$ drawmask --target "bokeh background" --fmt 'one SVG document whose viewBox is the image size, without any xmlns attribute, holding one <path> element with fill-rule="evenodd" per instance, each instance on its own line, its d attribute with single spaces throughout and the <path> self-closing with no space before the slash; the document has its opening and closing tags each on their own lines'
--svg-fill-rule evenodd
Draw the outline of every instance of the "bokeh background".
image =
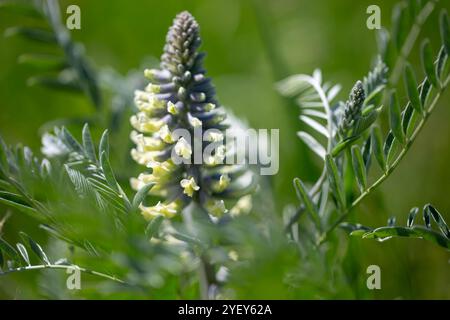
<svg viewBox="0 0 450 320">
<path fill-rule="evenodd" d="M 62 9 L 73 3 L 81 7 L 81 30 L 71 31 L 72 37 L 85 45 L 86 52 L 96 68 L 112 67 L 122 74 L 140 67 L 142 63 L 159 57 L 164 43 L 164 36 L 173 18 L 179 11 L 189 10 L 200 23 L 203 42 L 202 50 L 207 52 L 206 67 L 217 89 L 219 101 L 254 128 L 280 128 L 280 171 L 273 179 L 273 191 L 278 213 L 286 204 L 297 203 L 291 181 L 296 176 L 308 179 L 316 178 L 321 165 L 296 136 L 301 125 L 298 119 L 298 107 L 278 95 L 274 88 L 275 82 L 295 73 L 310 73 L 316 68 L 322 68 L 324 79 L 343 84 L 340 98 L 344 99 L 354 82 L 366 75 L 376 54 L 375 32 L 366 28 L 366 8 L 373 3 L 381 6 L 382 25 L 389 26 L 394 1 L 269 0 L 164 0 L 107 1 L 67 0 L 60 1 Z M 361 204 L 355 214 L 359 222 L 372 226 L 384 225 L 389 216 L 395 215 L 399 223 L 403 223 L 410 208 L 430 202 L 440 209 L 447 221 L 450 221 L 450 92 L 447 92 L 415 144 L 397 171 L 372 195 Z M 26 80 L 31 72 L 29 67 L 15 63 L 21 53 L 43 50 L 41 46 L 19 38 L 0 38 L 0 134 L 9 144 L 22 143 L 39 152 L 40 145 L 39 130 L 44 123 L 57 118 L 88 115 L 94 111 L 84 97 L 51 91 L 40 87 L 27 87 Z M 450 254 L 442 249 L 420 240 L 396 239 L 382 243 L 351 239 L 351 254 L 359 269 L 354 272 L 364 273 L 368 265 L 378 264 L 382 272 L 382 289 L 375 292 L 363 292 L 358 296 L 390 299 L 399 298 L 450 299 Z M 33 222 L 13 214 L 3 230 L 7 233 L 34 227 Z M 435 48 L 439 42 L 439 35 L 436 31 L 438 10 L 435 10 L 422 32 L 429 36 Z M 20 293 L 20 283 L 0 277 L 0 298 L 12 298 L 11 293 L 14 286 Z M 0 32 L 10 26 L 24 23 L 20 17 L 0 12 Z M 419 67 L 417 45 L 412 54 L 412 61 Z M 450 0 L 441 1 L 437 7 L 450 9 Z M 6 212 L 6 208 L 0 206 L 0 217 Z"/>
</svg>

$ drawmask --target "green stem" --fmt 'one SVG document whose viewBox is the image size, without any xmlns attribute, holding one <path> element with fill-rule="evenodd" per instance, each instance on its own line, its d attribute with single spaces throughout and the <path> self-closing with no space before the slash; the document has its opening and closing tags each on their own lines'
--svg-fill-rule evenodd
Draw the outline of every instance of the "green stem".
<svg viewBox="0 0 450 320">
<path fill-rule="evenodd" d="M 320 238 L 318 243 L 319 245 L 325 242 L 328 238 L 332 231 L 342 222 L 347 218 L 351 210 L 356 206 L 376 188 L 390 176 L 397 167 L 408 151 L 422 129 L 435 107 L 440 97 L 450 81 L 450 76 L 448 76 L 434 98 L 428 109 L 424 112 L 421 120 L 410 137 L 405 144 L 403 148 L 400 152 L 397 157 L 389 168 L 368 188 L 357 198 L 351 204 L 343 213 L 337 220 Z"/>
<path fill-rule="evenodd" d="M 114 276 L 95 271 L 84 268 L 74 265 L 59 265 L 50 264 L 46 265 L 37 265 L 21 267 L 9 270 L 0 273 L 0 277 L 1 276 L 17 272 L 21 272 L 34 270 L 53 269 L 64 269 L 66 270 L 71 269 L 76 269 L 84 273 L 100 277 L 117 282 L 122 284 L 126 284 L 124 281 L 119 279 Z"/>
</svg>

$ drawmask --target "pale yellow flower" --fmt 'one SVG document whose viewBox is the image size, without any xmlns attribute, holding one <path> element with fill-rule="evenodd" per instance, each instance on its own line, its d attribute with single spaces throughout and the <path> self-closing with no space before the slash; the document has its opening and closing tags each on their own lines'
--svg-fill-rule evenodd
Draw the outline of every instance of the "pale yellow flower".
<svg viewBox="0 0 450 320">
<path fill-rule="evenodd" d="M 214 216 L 219 217 L 221 216 L 228 211 L 225 206 L 225 204 L 223 200 L 208 200 L 205 206 L 209 213 Z"/>
<path fill-rule="evenodd" d="M 189 122 L 193 128 L 202 126 L 202 121 L 195 117 L 191 117 L 189 120 Z"/>
<path fill-rule="evenodd" d="M 236 202 L 236 203 L 230 210 L 230 214 L 231 216 L 235 216 L 243 214 L 246 214 L 250 212 L 252 208 L 252 197 L 251 195 L 247 195 L 242 197 Z"/>
<path fill-rule="evenodd" d="M 157 131 L 164 125 L 164 121 L 158 118 L 151 118 L 147 116 L 144 112 L 139 112 L 138 114 L 134 115 L 130 118 L 131 125 L 137 130 L 141 132 L 148 133 L 153 133 Z"/>
<path fill-rule="evenodd" d="M 158 133 L 161 139 L 165 142 L 170 144 L 175 142 L 175 140 L 172 135 L 169 129 L 168 125 L 163 125 L 165 126 L 162 126 Z"/>
<path fill-rule="evenodd" d="M 192 154 L 192 149 L 190 144 L 182 137 L 181 137 L 176 144 L 174 148 L 177 155 L 182 157 L 185 159 L 190 159 Z"/>
<path fill-rule="evenodd" d="M 172 202 L 168 204 L 164 203 L 158 202 L 156 206 L 146 207 L 142 205 L 140 206 L 141 212 L 145 219 L 150 220 L 158 216 L 163 216 L 167 218 L 170 218 L 176 215 L 179 208 L 176 202 Z"/>
<path fill-rule="evenodd" d="M 224 137 L 223 133 L 214 131 L 212 130 L 210 130 L 206 132 L 205 136 L 205 140 L 209 142 L 218 142 L 223 141 Z"/>
<path fill-rule="evenodd" d="M 173 104 L 170 100 L 167 104 L 167 110 L 170 114 L 175 115 L 177 115 L 179 113 L 177 108 L 176 108 L 175 104 Z"/>
<path fill-rule="evenodd" d="M 206 111 L 211 111 L 215 109 L 216 107 L 216 105 L 212 103 L 207 103 L 204 109 Z"/>
<path fill-rule="evenodd" d="M 219 181 L 215 182 L 212 186 L 213 190 L 216 192 L 221 192 L 225 190 L 229 185 L 231 180 L 229 176 L 226 174 L 222 174 L 219 179 Z"/>
<path fill-rule="evenodd" d="M 133 130 L 130 135 L 131 140 L 136 144 L 136 147 L 139 152 L 155 151 L 159 151 L 163 149 L 164 148 L 164 144 L 160 139 L 152 137 L 144 136 L 143 134 Z"/>
<path fill-rule="evenodd" d="M 188 179 L 182 179 L 180 182 L 181 187 L 184 189 L 183 192 L 185 194 L 189 196 L 190 197 L 192 197 L 194 192 L 199 190 L 200 188 L 193 177 L 192 177 Z"/>
<path fill-rule="evenodd" d="M 146 91 L 150 93 L 159 93 L 161 89 L 162 88 L 158 85 L 154 85 L 156 84 L 149 83 L 146 87 L 145 90 Z"/>
<path fill-rule="evenodd" d="M 212 166 L 220 164 L 222 164 L 225 158 L 225 153 L 226 149 L 225 146 L 221 145 L 216 148 L 216 151 L 214 155 L 213 156 L 209 156 L 205 161 L 206 164 Z"/>
<path fill-rule="evenodd" d="M 158 151 L 139 151 L 138 149 L 134 148 L 131 151 L 131 155 L 134 160 L 138 163 L 142 165 L 147 165 L 149 162 L 154 161 L 155 157 L 159 155 L 161 153 Z"/>
</svg>

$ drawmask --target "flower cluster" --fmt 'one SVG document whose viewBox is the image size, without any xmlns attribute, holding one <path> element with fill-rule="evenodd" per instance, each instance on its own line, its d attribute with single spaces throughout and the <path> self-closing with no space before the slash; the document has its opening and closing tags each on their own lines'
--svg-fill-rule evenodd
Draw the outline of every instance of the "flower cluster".
<svg viewBox="0 0 450 320">
<path fill-rule="evenodd" d="M 175 19 L 168 33 L 159 69 L 147 69 L 144 73 L 150 82 L 143 91 L 139 90 L 135 91 L 135 103 L 139 111 L 131 117 L 131 123 L 135 130 L 131 131 L 131 139 L 137 146 L 130 152 L 134 160 L 149 168 L 149 172 L 141 173 L 138 177 L 131 180 L 132 187 L 137 190 L 150 183 L 156 183 L 149 193 L 164 198 L 164 202 L 159 202 L 156 206 L 150 207 L 141 206 L 141 211 L 146 218 L 151 218 L 157 215 L 172 217 L 193 200 L 199 203 L 211 215 L 220 216 L 228 212 L 224 200 L 234 196 L 243 197 L 249 188 L 237 182 L 247 170 L 241 166 L 227 165 L 223 164 L 227 149 L 221 142 L 225 140 L 225 112 L 214 98 L 215 92 L 210 79 L 206 77 L 203 65 L 204 54 L 197 51 L 201 43 L 198 24 L 189 12 L 181 12 Z M 193 161 L 194 142 L 195 136 L 194 131 L 199 129 L 207 133 L 202 142 L 202 150 L 214 143 L 219 143 L 210 156 L 199 164 Z M 183 129 L 191 133 L 192 141 L 174 133 L 176 129 Z M 179 163 L 174 161 L 172 154 L 190 161 Z"/>
<path fill-rule="evenodd" d="M 358 80 L 355 84 L 350 93 L 349 98 L 346 103 L 344 111 L 339 127 L 339 132 L 341 136 L 346 137 L 347 133 L 353 128 L 362 116 L 362 109 L 364 101 L 366 97 L 363 83 Z"/>
</svg>

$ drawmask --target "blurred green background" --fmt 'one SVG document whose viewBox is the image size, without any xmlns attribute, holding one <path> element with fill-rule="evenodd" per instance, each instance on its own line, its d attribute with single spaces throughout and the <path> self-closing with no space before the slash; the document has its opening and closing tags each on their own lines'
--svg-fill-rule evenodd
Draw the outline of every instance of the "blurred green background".
<svg viewBox="0 0 450 320">
<path fill-rule="evenodd" d="M 200 23 L 203 41 L 202 50 L 207 52 L 206 67 L 217 89 L 219 101 L 255 128 L 280 128 L 280 170 L 273 180 L 274 196 L 279 213 L 286 204 L 297 203 L 291 181 L 296 176 L 312 179 L 317 176 L 320 164 L 295 135 L 300 128 L 298 107 L 278 95 L 273 84 L 291 74 L 310 73 L 316 68 L 322 68 L 324 79 L 344 85 L 339 98 L 344 99 L 353 84 L 367 73 L 376 52 L 375 32 L 366 28 L 366 8 L 372 4 L 380 5 L 383 25 L 390 26 L 391 10 L 396 1 L 346 1 L 323 0 L 318 1 L 284 0 L 271 1 L 259 0 L 196 0 L 186 1 L 176 0 L 96 1 L 60 1 L 63 9 L 72 3 L 81 7 L 81 29 L 70 32 L 75 40 L 84 43 L 88 55 L 96 68 L 113 67 L 123 74 L 139 67 L 146 57 L 159 58 L 163 48 L 165 34 L 173 18 L 179 11 L 189 10 Z M 447 92 L 415 144 L 397 171 L 371 196 L 360 205 L 357 214 L 358 222 L 372 226 L 384 225 L 388 217 L 394 215 L 402 225 L 411 207 L 431 202 L 450 220 L 450 93 Z M 23 143 L 38 152 L 40 147 L 39 128 L 49 120 L 71 116 L 84 116 L 94 111 L 84 97 L 51 91 L 40 87 L 27 87 L 26 80 L 31 72 L 29 67 L 16 64 L 17 57 L 23 53 L 43 50 L 41 46 L 19 38 L 0 38 L 0 135 L 10 144 Z M 364 274 L 368 265 L 377 264 L 382 268 L 382 290 L 363 294 L 378 298 L 425 298 L 450 299 L 450 255 L 442 249 L 420 240 L 396 239 L 383 243 L 351 239 L 351 255 L 360 268 L 357 272 Z M 438 10 L 434 10 L 423 31 L 436 49 L 439 39 L 436 30 Z M 16 16 L 0 11 L 0 30 L 26 23 Z M 5 227 L 4 232 L 31 227 L 32 223 L 13 214 Z M 0 297 L 12 298 L 1 289 L 5 279 L 0 278 Z M 438 7 L 450 9 L 450 0 L 439 2 Z M 417 45 L 412 54 L 412 61 L 418 66 Z M 0 207 L 0 217 L 7 210 Z"/>
</svg>

